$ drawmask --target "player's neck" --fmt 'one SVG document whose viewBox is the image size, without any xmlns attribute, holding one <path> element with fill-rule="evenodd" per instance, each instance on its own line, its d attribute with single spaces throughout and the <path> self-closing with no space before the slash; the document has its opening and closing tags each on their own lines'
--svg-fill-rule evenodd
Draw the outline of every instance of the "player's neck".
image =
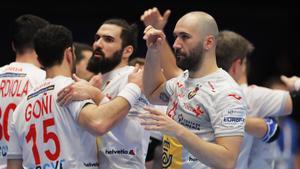
<svg viewBox="0 0 300 169">
<path fill-rule="evenodd" d="M 247 75 L 243 75 L 237 80 L 238 84 L 248 84 L 247 79 Z"/>
<path fill-rule="evenodd" d="M 16 54 L 16 62 L 23 63 L 29 63 L 34 65 L 40 68 L 41 66 L 37 59 L 37 56 L 35 52 L 33 51 L 31 52 L 26 52 L 21 54 L 19 53 Z"/>
<path fill-rule="evenodd" d="M 54 66 L 50 67 L 52 68 L 47 68 L 46 71 L 46 78 L 53 78 L 57 76 L 62 76 L 71 77 L 72 73 L 71 73 L 69 68 L 65 66 L 61 65 L 56 65 Z"/>
<path fill-rule="evenodd" d="M 193 72 L 190 71 L 189 73 L 189 77 L 192 78 L 200 78 L 215 72 L 218 70 L 218 66 L 217 66 L 215 57 L 211 56 L 207 56 L 209 57 L 203 57 L 203 60 L 197 71 Z"/>
<path fill-rule="evenodd" d="M 119 64 L 112 70 L 118 70 L 116 69 L 122 68 L 126 66 L 128 66 L 128 62 L 121 61 L 120 64 Z"/>
</svg>

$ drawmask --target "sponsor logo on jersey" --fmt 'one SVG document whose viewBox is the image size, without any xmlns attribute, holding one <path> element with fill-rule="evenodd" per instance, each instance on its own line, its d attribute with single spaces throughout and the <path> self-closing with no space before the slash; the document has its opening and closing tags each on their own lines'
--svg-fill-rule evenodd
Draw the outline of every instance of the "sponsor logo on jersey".
<svg viewBox="0 0 300 169">
<path fill-rule="evenodd" d="M 188 93 L 188 99 L 192 99 L 197 93 L 197 92 L 199 89 L 199 87 L 195 87 L 193 90 Z"/>
<path fill-rule="evenodd" d="M 171 166 L 170 165 L 172 164 L 172 161 L 173 155 L 168 153 L 168 149 L 170 149 L 170 142 L 168 140 L 164 140 L 163 143 L 163 149 L 162 160 L 162 164 L 163 168 L 167 168 Z"/>
<path fill-rule="evenodd" d="M 192 162 L 199 161 L 198 159 L 192 156 L 189 156 L 188 161 L 188 162 Z"/>
<path fill-rule="evenodd" d="M 83 162 L 84 166 L 87 167 L 98 167 L 99 165 L 99 163 L 97 162 Z"/>
<path fill-rule="evenodd" d="M 228 126 L 240 126 L 244 124 L 245 120 L 245 113 L 244 113 L 245 111 L 241 109 L 232 109 L 225 111 L 225 113 L 223 115 L 223 122 L 222 120 L 223 125 Z"/>
<path fill-rule="evenodd" d="M 61 169 L 66 168 L 62 166 L 64 166 L 65 159 L 60 159 L 62 160 L 53 161 L 37 165 L 38 166 L 33 166 L 33 167 L 31 166 L 27 168 L 31 169 L 49 169 L 47 168 L 52 169 Z"/>
<path fill-rule="evenodd" d="M 191 129 L 200 130 L 200 123 L 194 122 L 184 118 L 183 114 L 179 114 L 178 117 L 178 121 L 177 119 L 178 123 L 180 123 L 182 125 Z"/>
<path fill-rule="evenodd" d="M 34 97 L 38 96 L 39 94 L 44 93 L 51 90 L 55 90 L 54 89 L 55 86 L 53 85 L 49 85 L 51 86 L 48 86 L 37 91 L 33 93 L 28 96 L 27 95 L 27 100 L 29 100 Z"/>
<path fill-rule="evenodd" d="M 6 73 L 0 74 L 0 78 L 6 78 L 7 77 L 12 78 L 25 77 L 26 75 L 26 73 L 12 73 L 8 72 Z"/>
<path fill-rule="evenodd" d="M 123 154 L 128 155 L 126 154 L 131 155 L 136 155 L 135 151 L 132 149 L 128 150 L 124 149 L 113 149 L 109 150 L 105 150 L 105 154 L 111 155 L 118 154 Z"/>
</svg>

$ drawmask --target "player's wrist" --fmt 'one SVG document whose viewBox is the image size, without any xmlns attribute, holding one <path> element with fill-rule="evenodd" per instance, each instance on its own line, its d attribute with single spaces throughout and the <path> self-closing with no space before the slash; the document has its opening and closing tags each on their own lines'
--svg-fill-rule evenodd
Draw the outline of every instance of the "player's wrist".
<svg viewBox="0 0 300 169">
<path fill-rule="evenodd" d="M 119 96 L 125 98 L 129 103 L 132 108 L 133 106 L 137 100 L 140 96 L 141 94 L 141 90 L 139 86 L 137 84 L 133 83 L 128 83 L 124 88 L 118 95 Z"/>
</svg>

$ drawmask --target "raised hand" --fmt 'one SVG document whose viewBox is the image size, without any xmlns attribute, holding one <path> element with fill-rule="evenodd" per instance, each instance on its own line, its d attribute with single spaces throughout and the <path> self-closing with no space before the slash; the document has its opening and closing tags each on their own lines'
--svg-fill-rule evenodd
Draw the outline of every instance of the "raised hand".
<svg viewBox="0 0 300 169">
<path fill-rule="evenodd" d="M 300 82 L 297 81 L 300 81 L 300 78 L 296 76 L 288 77 L 287 77 L 283 75 L 280 77 L 283 82 L 284 82 L 287 87 L 288 87 L 289 91 L 299 91 L 300 85 L 299 87 L 300 83 L 299 85 L 295 84 Z"/>
<path fill-rule="evenodd" d="M 146 10 L 142 16 L 141 15 L 140 19 L 144 24 L 146 27 L 150 25 L 151 25 L 155 28 L 161 30 L 163 30 L 165 26 L 168 21 L 168 19 L 171 13 L 171 10 L 166 10 L 162 16 L 158 9 L 155 6 L 154 8 Z"/>
<path fill-rule="evenodd" d="M 148 49 L 161 49 L 162 43 L 162 41 L 164 41 L 166 37 L 164 33 L 162 32 L 164 31 L 159 30 L 154 28 L 154 27 L 150 25 L 145 28 L 144 33 L 143 39 L 147 41 L 146 42 Z"/>
</svg>

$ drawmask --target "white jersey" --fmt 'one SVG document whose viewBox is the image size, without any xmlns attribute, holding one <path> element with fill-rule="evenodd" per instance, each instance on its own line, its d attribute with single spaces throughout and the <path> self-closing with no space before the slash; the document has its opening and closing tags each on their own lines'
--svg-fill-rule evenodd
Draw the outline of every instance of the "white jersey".
<svg viewBox="0 0 300 169">
<path fill-rule="evenodd" d="M 224 70 L 220 69 L 216 72 L 201 78 L 196 78 L 192 79 L 188 77 L 188 73 L 186 70 L 183 75 L 167 81 L 165 88 L 166 95 L 169 99 L 168 109 L 167 113 L 171 118 L 187 128 L 202 139 L 209 142 L 214 142 L 216 137 L 239 136 L 243 136 L 244 132 L 245 119 L 247 109 L 245 99 L 239 86 Z M 192 168 L 203 169 L 211 168 L 202 163 L 184 148 L 174 137 L 164 136 L 163 145 L 163 168 L 190 169 Z"/>
<path fill-rule="evenodd" d="M 247 102 L 249 116 L 260 117 L 264 118 L 270 116 L 274 117 L 283 115 L 287 99 L 289 97 L 289 93 L 286 91 L 269 89 L 264 87 L 260 87 L 255 85 L 248 86 L 245 84 L 241 85 L 241 86 Z M 272 169 L 274 165 L 275 145 L 274 143 L 268 144 L 264 143 L 259 139 L 254 138 L 250 135 L 246 135 L 237 164 L 237 169 L 258 169 L 256 168 Z"/>
<path fill-rule="evenodd" d="M 0 68 L 0 169 L 6 168 L 7 160 L 6 158 L 8 149 L 7 142 L 11 141 L 10 140 L 10 136 L 8 133 L 8 127 L 10 123 L 13 112 L 23 97 L 25 97 L 35 85 L 42 82 L 45 78 L 45 72 L 32 64 L 26 63 L 13 62 L 8 65 L 6 65 Z"/>
<path fill-rule="evenodd" d="M 139 119 L 137 115 L 144 112 L 143 107 L 150 104 L 142 95 L 135 104 L 130 110 L 128 114 L 125 118 L 121 120 L 107 133 L 101 137 L 101 143 L 99 146 L 100 168 L 107 169 L 122 169 L 126 168 L 135 169 L 141 169 L 145 168 L 145 159 L 148 147 L 149 137 L 149 132 L 145 131 L 141 125 Z M 116 97 L 117 95 L 124 87 L 128 82 L 128 76 L 132 71 L 134 67 L 127 66 L 122 68 L 117 69 L 103 75 L 103 93 L 106 97 L 102 100 L 101 104 L 102 104 Z"/>
<path fill-rule="evenodd" d="M 16 109 L 9 130 L 11 137 L 11 141 L 9 144 L 8 159 L 23 159 L 23 168 L 28 169 L 35 169 L 40 168 L 44 169 L 49 168 L 84 169 L 98 169 L 99 165 L 97 158 L 96 138 L 84 129 L 79 126 L 78 121 L 79 114 L 82 109 L 89 101 L 75 101 L 63 107 L 58 105 L 57 101 L 57 93 L 63 88 L 73 82 L 73 79 L 62 76 L 56 76 L 55 78 L 46 80 L 23 99 L 21 103 Z"/>
</svg>

